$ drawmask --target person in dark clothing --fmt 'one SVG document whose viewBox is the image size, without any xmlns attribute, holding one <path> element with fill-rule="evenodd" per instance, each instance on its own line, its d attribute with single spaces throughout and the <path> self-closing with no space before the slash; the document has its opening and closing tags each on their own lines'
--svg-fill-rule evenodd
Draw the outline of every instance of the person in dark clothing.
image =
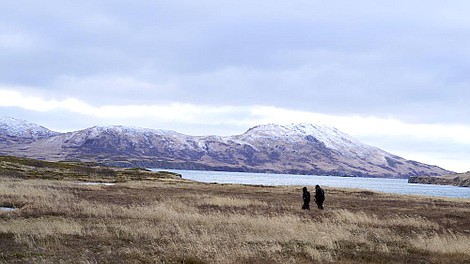
<svg viewBox="0 0 470 264">
<path fill-rule="evenodd" d="M 323 189 L 318 185 L 316 185 L 315 188 L 315 201 L 319 209 L 324 209 L 323 207 L 323 203 L 325 199 L 325 194 Z"/>
<path fill-rule="evenodd" d="M 310 202 L 310 192 L 308 192 L 307 187 L 303 187 L 303 194 L 302 196 L 303 200 L 303 204 L 302 209 L 305 210 L 310 210 L 309 204 Z"/>
</svg>

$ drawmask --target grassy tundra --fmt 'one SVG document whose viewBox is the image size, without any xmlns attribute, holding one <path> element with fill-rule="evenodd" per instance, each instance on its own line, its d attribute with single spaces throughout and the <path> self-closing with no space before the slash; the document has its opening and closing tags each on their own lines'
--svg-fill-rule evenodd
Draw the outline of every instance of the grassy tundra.
<svg viewBox="0 0 470 264">
<path fill-rule="evenodd" d="M 52 163 L 31 165 L 12 160 L 8 162 L 0 159 L 1 168 L 10 168 L 0 171 L 0 205 L 19 208 L 11 212 L 0 211 L 0 262 L 9 263 L 302 263 L 470 263 L 470 200 L 436 198 L 385 194 L 359 190 L 326 188 L 327 196 L 324 210 L 301 211 L 301 187 L 269 187 L 196 183 L 180 179 L 170 174 L 159 174 L 135 170 L 108 171 L 101 179 L 97 172 L 103 169 L 91 167 L 79 173 L 77 168 L 63 168 L 72 165 Z M 78 184 L 77 179 L 89 179 L 109 181 L 115 176 L 120 181 L 111 186 Z M 13 164 L 17 164 L 15 172 L 11 175 Z"/>
</svg>

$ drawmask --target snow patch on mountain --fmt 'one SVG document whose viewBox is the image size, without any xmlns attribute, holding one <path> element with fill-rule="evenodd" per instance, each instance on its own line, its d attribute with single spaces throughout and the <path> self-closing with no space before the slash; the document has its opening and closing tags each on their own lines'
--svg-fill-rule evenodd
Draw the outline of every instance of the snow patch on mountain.
<svg viewBox="0 0 470 264">
<path fill-rule="evenodd" d="M 155 129 L 146 128 L 131 126 L 114 125 L 112 126 L 96 126 L 91 128 L 97 134 L 105 132 L 114 132 L 129 136 L 139 136 L 143 134 L 148 133 L 160 135 L 169 135 L 178 136 L 183 135 L 173 131 L 169 130 Z"/>
<path fill-rule="evenodd" d="M 24 138 L 37 139 L 51 137 L 60 134 L 59 132 L 55 132 L 48 129 L 42 126 L 22 120 L 10 117 L 0 117 L 0 130 L 1 134 L 6 135 L 11 137 Z"/>
<path fill-rule="evenodd" d="M 260 125 L 252 128 L 238 138 L 246 141 L 251 142 L 267 139 L 281 139 L 290 142 L 298 142 L 299 139 L 311 136 L 325 144 L 325 146 L 340 153 L 344 156 L 351 157 L 356 157 L 362 159 L 373 159 L 376 161 L 384 162 L 386 161 L 385 157 L 392 155 L 377 148 L 362 143 L 358 140 L 349 135 L 342 132 L 335 128 L 319 125 L 300 123 L 302 124 L 280 125 L 274 124 Z"/>
<path fill-rule="evenodd" d="M 86 140 L 99 137 L 105 134 L 114 134 L 120 137 L 125 137 L 133 142 L 138 142 L 143 139 L 147 139 L 152 136 L 159 135 L 163 137 L 171 137 L 179 139 L 182 141 L 185 136 L 174 131 L 169 130 L 153 129 L 138 127 L 130 126 L 114 125 L 112 126 L 95 126 L 81 130 L 77 131 L 70 132 L 62 134 L 61 137 L 55 138 L 50 138 L 49 141 L 62 141 L 68 144 L 73 145 L 78 145 L 83 144 Z"/>
</svg>

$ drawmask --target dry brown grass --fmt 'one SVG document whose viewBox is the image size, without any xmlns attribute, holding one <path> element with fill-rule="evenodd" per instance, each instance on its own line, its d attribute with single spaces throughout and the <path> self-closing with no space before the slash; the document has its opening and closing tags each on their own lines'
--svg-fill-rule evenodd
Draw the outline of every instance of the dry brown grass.
<svg viewBox="0 0 470 264">
<path fill-rule="evenodd" d="M 470 259 L 469 200 L 424 198 L 373 193 L 360 190 L 327 189 L 326 210 L 301 211 L 300 187 L 265 187 L 232 185 L 202 184 L 181 180 L 163 180 L 120 183 L 114 186 L 86 186 L 71 182 L 43 180 L 30 180 L 0 179 L 0 205 L 17 205 L 19 210 L 0 213 L 0 262 L 10 263 L 37 262 L 104 263 L 357 263 L 468 263 Z"/>
</svg>

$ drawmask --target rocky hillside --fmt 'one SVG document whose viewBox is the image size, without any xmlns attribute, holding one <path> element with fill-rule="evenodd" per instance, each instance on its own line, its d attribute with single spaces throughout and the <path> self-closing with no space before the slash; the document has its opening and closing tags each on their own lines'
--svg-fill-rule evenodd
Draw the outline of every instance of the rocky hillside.
<svg viewBox="0 0 470 264">
<path fill-rule="evenodd" d="M 411 176 L 408 180 L 409 183 L 432 184 L 445 185 L 451 185 L 465 187 L 470 187 L 470 172 L 466 172 L 468 173 L 463 173 L 441 176 Z"/>
<path fill-rule="evenodd" d="M 91 161 L 120 166 L 155 167 L 163 168 L 262 172 L 331 175 L 405 178 L 420 175 L 445 175 L 451 172 L 438 167 L 404 159 L 374 147 L 366 145 L 334 128 L 309 124 L 301 124 L 285 126 L 271 124 L 253 127 L 243 134 L 225 137 L 215 136 L 190 136 L 171 131 L 119 126 L 102 127 L 98 126 L 72 132 L 60 134 L 53 132 L 40 137 L 17 138 L 2 146 L 1 154 L 21 156 L 51 160 L 72 160 Z"/>
</svg>

